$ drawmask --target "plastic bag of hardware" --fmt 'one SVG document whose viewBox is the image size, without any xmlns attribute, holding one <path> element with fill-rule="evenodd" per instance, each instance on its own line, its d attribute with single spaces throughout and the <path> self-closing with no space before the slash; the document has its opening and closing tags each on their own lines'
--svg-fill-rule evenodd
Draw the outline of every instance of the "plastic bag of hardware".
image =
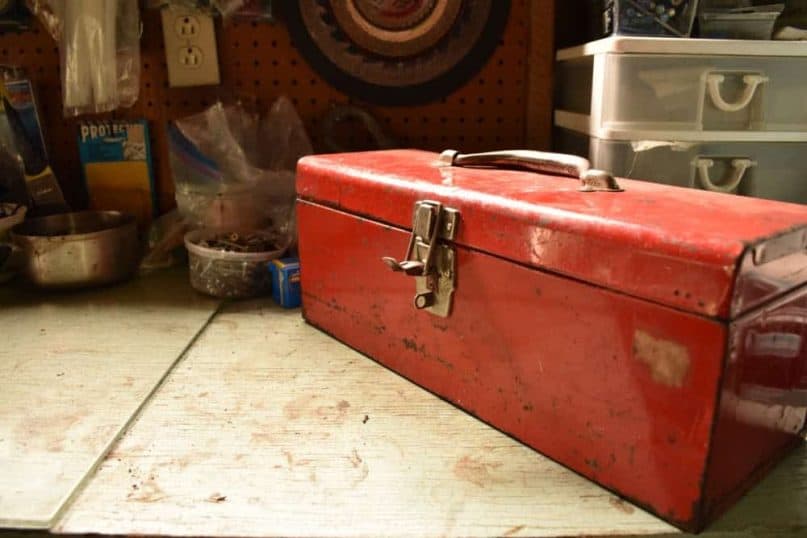
<svg viewBox="0 0 807 538">
<path fill-rule="evenodd" d="M 131 107 L 136 101 L 139 93 L 140 63 L 140 39 L 141 27 L 138 0 L 29 0 L 29 4 L 48 30 L 58 40 L 60 48 L 64 115 L 68 117 L 91 113 L 107 112 L 120 107 Z"/>
<path fill-rule="evenodd" d="M 177 208 L 194 226 L 230 230 L 266 230 L 284 238 L 291 245 L 295 240 L 294 211 L 296 161 L 313 151 L 304 127 L 291 102 L 281 97 L 267 110 L 260 113 L 250 111 L 241 103 L 227 106 L 217 103 L 202 113 L 179 120 L 169 133 L 170 161 L 175 184 Z"/>
<path fill-rule="evenodd" d="M 148 235 L 148 251 L 142 260 L 140 266 L 141 273 L 147 273 L 151 271 L 168 268 L 185 262 L 186 257 L 183 239 L 185 234 L 190 230 L 189 224 L 175 209 L 155 219 L 151 225 Z"/>
</svg>

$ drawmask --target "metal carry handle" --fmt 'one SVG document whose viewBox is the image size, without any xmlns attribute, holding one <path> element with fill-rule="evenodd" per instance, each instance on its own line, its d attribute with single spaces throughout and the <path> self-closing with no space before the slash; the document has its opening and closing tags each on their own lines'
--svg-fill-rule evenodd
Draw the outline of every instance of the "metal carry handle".
<svg viewBox="0 0 807 538">
<path fill-rule="evenodd" d="M 510 168 L 522 169 L 539 173 L 558 175 L 575 178 L 581 181 L 580 191 L 587 192 L 619 192 L 623 190 L 613 176 L 607 172 L 591 169 L 589 161 L 582 157 L 564 154 L 543 152 L 528 150 L 514 150 L 467 154 L 462 154 L 454 150 L 446 150 L 440 156 L 440 162 L 447 166 L 471 167 Z"/>
</svg>

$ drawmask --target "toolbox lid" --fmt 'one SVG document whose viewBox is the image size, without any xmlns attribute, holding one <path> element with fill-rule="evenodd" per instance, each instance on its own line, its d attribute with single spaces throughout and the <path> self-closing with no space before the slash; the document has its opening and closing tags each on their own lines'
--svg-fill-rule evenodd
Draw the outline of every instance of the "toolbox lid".
<svg viewBox="0 0 807 538">
<path fill-rule="evenodd" d="M 576 179 L 526 171 L 446 166 L 435 153 L 415 150 L 391 150 L 385 151 L 311 156 L 298 161 L 297 197 L 410 231 L 416 201 L 433 200 L 460 212 L 454 243 L 522 264 L 705 316 L 730 320 L 807 282 L 807 206 L 674 187 L 647 182 L 618 179 L 623 192 L 582 192 Z"/>
</svg>

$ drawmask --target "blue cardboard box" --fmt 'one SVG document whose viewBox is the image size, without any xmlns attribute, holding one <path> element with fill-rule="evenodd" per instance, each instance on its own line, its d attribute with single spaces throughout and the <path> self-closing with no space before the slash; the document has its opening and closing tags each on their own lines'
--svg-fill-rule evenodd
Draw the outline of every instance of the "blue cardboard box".
<svg viewBox="0 0 807 538">
<path fill-rule="evenodd" d="M 298 308 L 301 304 L 300 269 L 299 259 L 295 258 L 284 258 L 269 262 L 269 270 L 272 276 L 272 293 L 274 301 L 282 307 L 287 308 Z"/>
</svg>

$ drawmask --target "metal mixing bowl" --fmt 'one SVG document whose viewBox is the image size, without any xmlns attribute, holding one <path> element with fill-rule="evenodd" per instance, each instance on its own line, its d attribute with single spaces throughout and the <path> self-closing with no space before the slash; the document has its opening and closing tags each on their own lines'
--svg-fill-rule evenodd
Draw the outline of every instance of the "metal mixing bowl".
<svg viewBox="0 0 807 538">
<path fill-rule="evenodd" d="M 135 216 L 112 211 L 87 211 L 62 214 L 27 220 L 11 229 L 11 238 L 23 251 L 25 259 L 22 270 L 31 282 L 41 287 L 64 288 L 77 288 L 114 283 L 131 277 L 137 268 L 141 253 Z"/>
</svg>

